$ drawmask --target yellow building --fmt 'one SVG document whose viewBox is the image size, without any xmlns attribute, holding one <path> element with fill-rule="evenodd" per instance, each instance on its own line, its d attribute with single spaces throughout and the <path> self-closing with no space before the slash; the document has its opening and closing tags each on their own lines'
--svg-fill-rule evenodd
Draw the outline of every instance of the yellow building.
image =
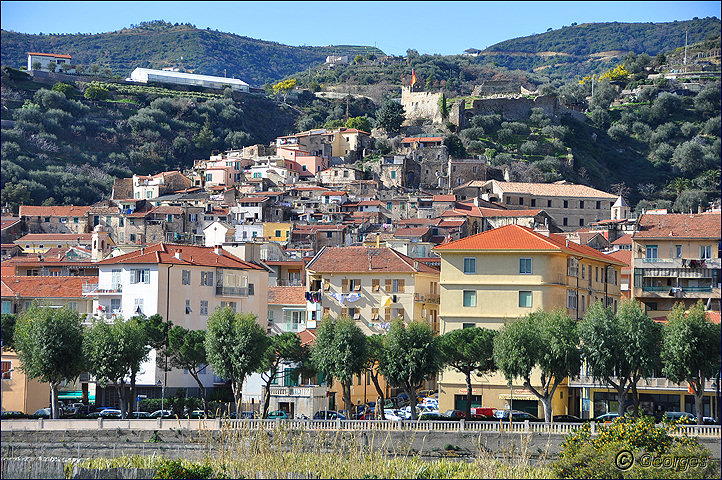
<svg viewBox="0 0 722 480">
<path fill-rule="evenodd" d="M 288 242 L 290 239 L 291 231 L 293 227 L 293 223 L 265 222 L 263 222 L 263 235 L 266 240 L 277 242 Z"/>
<path fill-rule="evenodd" d="M 42 383 L 28 377 L 20 368 L 20 364 L 17 353 L 11 350 L 6 351 L 2 350 L 2 411 L 16 411 L 31 415 L 39 409 L 50 406 L 50 387 L 48 383 Z"/>
<path fill-rule="evenodd" d="M 508 321 L 540 309 L 566 308 L 572 318 L 581 318 L 590 304 L 598 300 L 604 302 L 616 311 L 620 296 L 620 272 L 624 264 L 589 247 L 570 242 L 560 235 L 539 233 L 518 225 L 508 225 L 434 247 L 434 251 L 441 255 L 441 305 L 439 313 L 442 334 L 452 330 L 478 326 L 498 330 Z M 526 411 L 543 418 L 542 405 L 531 392 L 526 390 L 518 378 L 510 386 L 502 374 L 496 373 L 483 378 L 473 377 L 473 406 L 503 408 L 511 405 L 513 409 Z M 463 375 L 448 368 L 441 375 L 439 381 L 439 407 L 441 411 L 454 408 L 462 409 L 465 404 L 466 387 Z M 570 391 L 565 382 L 558 388 L 553 401 L 553 414 L 578 414 L 581 403 L 576 391 Z M 538 373 L 532 376 L 532 384 L 538 381 Z"/>
<path fill-rule="evenodd" d="M 357 325 L 368 335 L 386 332 L 392 319 L 401 318 L 408 323 L 412 321 L 426 321 L 438 332 L 439 270 L 389 248 L 349 247 L 325 247 L 306 265 L 307 285 L 310 292 L 318 301 L 312 300 L 308 302 L 307 325 L 312 329 L 321 318 L 327 315 L 337 318 L 344 314 L 354 319 Z M 351 391 L 353 404 L 376 400 L 377 392 L 368 376 L 364 374 L 360 377 L 355 377 Z M 331 391 L 337 392 L 335 405 L 343 409 L 339 385 L 336 381 Z M 380 388 L 388 389 L 383 383 Z"/>
<path fill-rule="evenodd" d="M 640 217 L 637 230 L 632 237 L 633 277 L 632 298 L 645 304 L 648 313 L 652 318 L 667 317 L 675 303 L 681 302 L 688 308 L 702 298 L 708 310 L 720 312 L 720 266 L 721 214 L 717 212 L 697 214 L 645 214 Z"/>
</svg>

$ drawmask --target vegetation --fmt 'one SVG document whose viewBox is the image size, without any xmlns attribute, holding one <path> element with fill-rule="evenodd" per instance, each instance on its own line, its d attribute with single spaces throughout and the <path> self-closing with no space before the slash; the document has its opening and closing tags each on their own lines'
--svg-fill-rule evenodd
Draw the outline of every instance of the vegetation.
<svg viewBox="0 0 722 480">
<path fill-rule="evenodd" d="M 265 384 L 265 390 L 262 414 L 262 418 L 267 418 L 271 395 L 271 386 L 278 378 L 279 365 L 283 362 L 301 362 L 303 359 L 303 351 L 299 337 L 291 332 L 285 332 L 278 335 L 272 336 L 270 340 L 270 344 L 263 358 L 263 361 L 259 369 L 261 377 Z"/>
<path fill-rule="evenodd" d="M 205 389 L 199 375 L 205 368 L 208 363 L 205 348 L 205 331 L 201 330 L 189 330 L 179 325 L 174 325 L 168 332 L 168 357 L 170 361 L 170 366 L 177 368 L 186 370 L 191 375 L 198 385 L 203 403 L 203 408 L 206 415 L 208 414 L 208 406 Z"/>
</svg>

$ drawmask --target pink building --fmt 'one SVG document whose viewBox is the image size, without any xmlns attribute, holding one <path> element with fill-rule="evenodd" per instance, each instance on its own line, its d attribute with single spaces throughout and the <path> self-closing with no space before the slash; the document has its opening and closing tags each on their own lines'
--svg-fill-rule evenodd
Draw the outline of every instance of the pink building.
<svg viewBox="0 0 722 480">
<path fill-rule="evenodd" d="M 301 165 L 303 171 L 310 172 L 315 175 L 317 173 L 328 168 L 328 159 L 325 157 L 312 155 L 308 152 L 303 150 L 285 147 L 277 147 L 277 155 L 278 155 L 287 160 L 291 160 Z"/>
</svg>

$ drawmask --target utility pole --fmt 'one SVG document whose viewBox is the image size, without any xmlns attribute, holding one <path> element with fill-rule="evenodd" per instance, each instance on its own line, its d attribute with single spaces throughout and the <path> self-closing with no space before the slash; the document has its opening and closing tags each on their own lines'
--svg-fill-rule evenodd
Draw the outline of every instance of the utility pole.
<svg viewBox="0 0 722 480">
<path fill-rule="evenodd" d="M 686 28 L 685 31 L 685 43 L 684 58 L 683 62 L 685 66 L 685 74 L 686 72 L 687 59 L 688 39 L 688 28 Z"/>
</svg>

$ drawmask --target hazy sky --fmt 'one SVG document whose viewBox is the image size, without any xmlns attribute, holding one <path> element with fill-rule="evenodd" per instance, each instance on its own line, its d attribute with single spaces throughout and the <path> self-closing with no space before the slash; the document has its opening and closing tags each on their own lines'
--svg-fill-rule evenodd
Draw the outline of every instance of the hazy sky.
<svg viewBox="0 0 722 480">
<path fill-rule="evenodd" d="M 457 54 L 468 48 L 484 48 L 504 40 L 544 32 L 550 27 L 556 29 L 574 22 L 663 22 L 711 16 L 721 17 L 719 1 L 604 2 L 427 2 L 423 1 L 407 2 L 209 2 L 62 2 L 2 1 L 0 21 L 2 29 L 25 33 L 99 33 L 117 30 L 143 21 L 162 20 L 174 23 L 191 23 L 197 26 L 290 45 L 308 45 L 351 44 L 376 46 L 388 54 L 402 55 L 411 47 L 422 53 Z"/>
</svg>

